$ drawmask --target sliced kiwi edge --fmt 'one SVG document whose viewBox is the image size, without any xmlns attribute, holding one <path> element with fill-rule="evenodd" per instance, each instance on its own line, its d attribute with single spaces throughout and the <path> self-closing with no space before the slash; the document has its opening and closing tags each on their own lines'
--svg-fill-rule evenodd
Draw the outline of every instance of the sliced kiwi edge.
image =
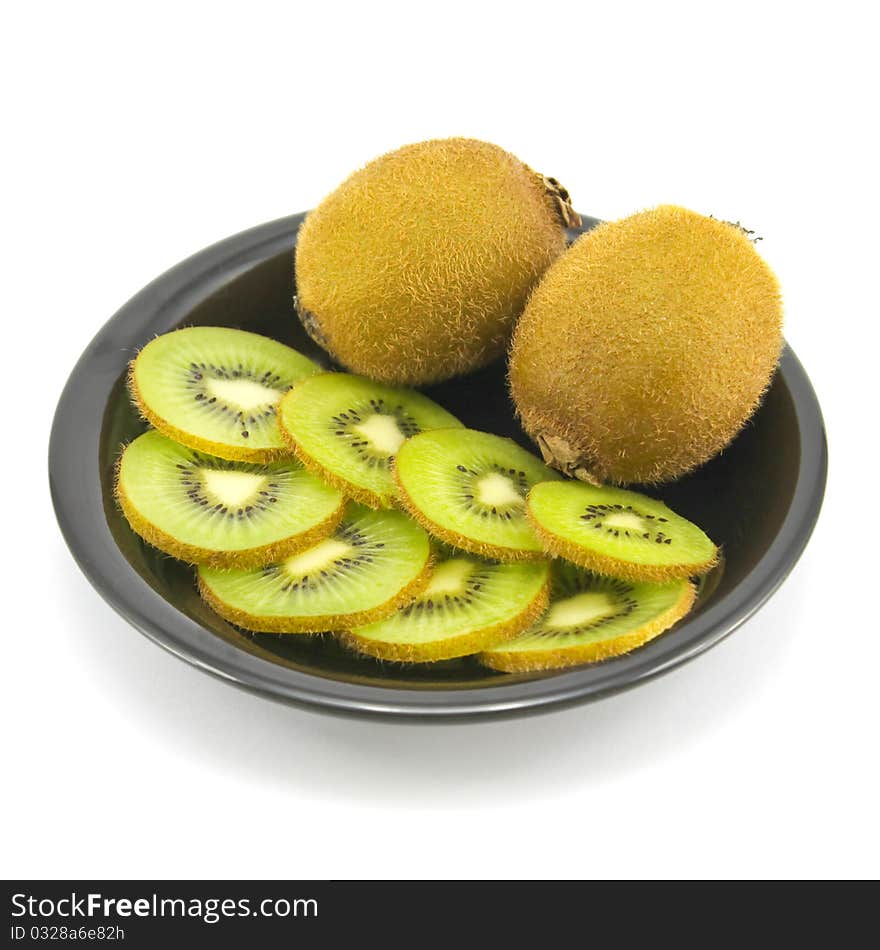
<svg viewBox="0 0 880 950">
<path fill-rule="evenodd" d="M 334 531 L 343 518 L 347 504 L 346 499 L 341 497 L 337 507 L 328 517 L 301 533 L 260 546 L 232 551 L 205 548 L 183 542 L 158 527 L 142 515 L 129 498 L 121 484 L 120 474 L 122 454 L 116 462 L 114 493 L 117 502 L 131 529 L 148 543 L 164 553 L 191 564 L 203 564 L 216 568 L 257 568 L 294 555 L 318 543 Z"/>
<path fill-rule="evenodd" d="M 278 403 L 278 425 L 281 436 L 288 449 L 305 468 L 328 484 L 342 492 L 346 497 L 376 510 L 395 507 L 396 498 L 392 495 L 387 497 L 356 484 L 325 467 L 310 455 L 295 439 L 282 423 L 282 405 L 291 393 L 310 376 L 294 384 Z"/>
<path fill-rule="evenodd" d="M 626 654 L 654 639 L 669 629 L 690 611 L 696 599 L 696 586 L 689 581 L 683 585 L 681 596 L 675 604 L 636 630 L 611 639 L 564 649 L 542 651 L 484 652 L 478 654 L 477 659 L 480 664 L 500 672 L 514 673 L 546 671 L 598 662 Z"/>
<path fill-rule="evenodd" d="M 534 515 L 527 497 L 526 504 L 526 517 L 540 540 L 546 554 L 557 557 L 599 574 L 628 581 L 661 583 L 703 575 L 716 566 L 720 555 L 720 550 L 716 547 L 713 555 L 703 562 L 663 565 L 640 564 L 600 553 L 549 531 Z"/>
<path fill-rule="evenodd" d="M 471 655 L 513 638 L 526 630 L 540 618 L 549 606 L 550 574 L 549 569 L 544 583 L 520 614 L 508 620 L 432 644 L 421 645 L 389 643 L 359 636 L 355 629 L 337 631 L 336 636 L 344 645 L 358 653 L 380 660 L 404 663 L 425 663 L 458 658 Z"/>
<path fill-rule="evenodd" d="M 505 561 L 535 561 L 548 560 L 545 550 L 531 550 L 487 543 L 455 532 L 429 518 L 411 499 L 399 475 L 395 458 L 391 468 L 393 478 L 397 488 L 397 505 L 408 514 L 431 535 L 439 540 L 460 550 L 487 558 Z M 433 432 L 445 430 L 436 428 Z"/>
<path fill-rule="evenodd" d="M 284 446 L 252 449 L 206 439 L 172 425 L 163 417 L 154 412 L 142 398 L 136 380 L 136 368 L 137 356 L 129 364 L 127 375 L 127 387 L 132 402 L 141 417 L 155 429 L 185 447 L 204 452 L 229 461 L 239 461 L 259 463 L 267 463 L 284 460 L 290 458 L 290 450 Z"/>
<path fill-rule="evenodd" d="M 408 514 L 432 536 L 455 548 L 487 558 L 493 558 L 503 561 L 539 561 L 548 559 L 545 550 L 534 551 L 491 544 L 459 534 L 437 523 L 425 515 L 412 501 L 397 473 L 396 466 L 392 464 L 392 473 L 398 489 L 397 503 L 399 507 Z"/>
<path fill-rule="evenodd" d="M 197 572 L 197 584 L 200 595 L 213 610 L 226 620 L 243 629 L 253 632 L 306 634 L 336 632 L 363 625 L 383 619 L 410 603 L 429 583 L 434 554 L 429 544 L 426 560 L 419 573 L 386 602 L 373 608 L 341 615 L 315 615 L 307 617 L 287 616 L 262 617 L 231 606 L 218 597 L 203 579 L 201 572 Z"/>
</svg>

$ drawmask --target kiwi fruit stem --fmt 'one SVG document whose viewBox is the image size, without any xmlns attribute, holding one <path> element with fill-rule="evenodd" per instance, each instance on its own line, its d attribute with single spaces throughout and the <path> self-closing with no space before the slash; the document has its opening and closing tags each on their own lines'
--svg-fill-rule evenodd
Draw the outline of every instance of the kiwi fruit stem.
<svg viewBox="0 0 880 950">
<path fill-rule="evenodd" d="M 586 460 L 575 451 L 565 439 L 557 435 L 538 431 L 534 437 L 545 463 L 569 476 L 601 488 L 602 482 L 591 471 L 587 465 Z"/>
<path fill-rule="evenodd" d="M 294 309 L 304 329 L 310 338 L 319 346 L 326 351 L 329 350 L 329 343 L 321 328 L 320 323 L 312 312 L 302 307 L 298 295 L 294 295 L 293 301 Z"/>
<path fill-rule="evenodd" d="M 554 208 L 561 223 L 566 229 L 577 228 L 581 226 L 582 220 L 580 216 L 571 205 L 569 192 L 554 178 L 538 174 L 544 188 L 554 204 Z"/>
</svg>

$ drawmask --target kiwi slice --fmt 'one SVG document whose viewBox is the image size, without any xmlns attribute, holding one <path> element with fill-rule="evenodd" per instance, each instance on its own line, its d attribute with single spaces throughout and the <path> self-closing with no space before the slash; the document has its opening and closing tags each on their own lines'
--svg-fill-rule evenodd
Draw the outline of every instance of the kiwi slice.
<svg viewBox="0 0 880 950">
<path fill-rule="evenodd" d="M 484 556 L 505 560 L 542 559 L 544 555 L 540 541 L 525 516 L 527 494 L 534 484 L 560 476 L 510 439 L 470 429 L 440 429 L 415 436 L 407 441 L 398 452 L 395 469 L 402 504 L 430 533 L 455 547 Z"/>
<path fill-rule="evenodd" d="M 303 469 L 295 460 L 261 465 L 224 460 L 182 446 L 153 429 L 133 440 L 122 453 L 117 470 L 116 494 L 125 517 L 137 534 L 159 549 L 188 562 L 209 564 L 218 567 L 258 567 L 288 556 L 319 541 L 333 530 L 342 518 L 346 506 L 342 494 Z"/>
<path fill-rule="evenodd" d="M 409 604 L 385 619 L 339 634 L 342 640 L 355 650 L 380 659 L 408 662 L 430 662 L 468 655 L 508 639 L 528 628 L 547 609 L 550 565 L 546 562 L 499 563 L 446 549 L 432 571 L 427 587 Z"/>
<path fill-rule="evenodd" d="M 663 584 L 632 582 L 601 576 L 563 562 L 555 562 L 552 571 L 550 608 L 535 625 L 517 637 L 481 653 L 478 658 L 483 665 L 506 672 L 521 672 L 553 669 L 603 660 L 629 652 L 666 631 L 689 611 L 695 599 L 695 589 L 689 580 L 678 580 Z"/>
<path fill-rule="evenodd" d="M 425 396 L 412 390 L 392 387 L 357 376 L 341 373 L 325 373 L 304 380 L 292 389 L 281 402 L 279 420 L 282 435 L 301 461 L 351 497 L 371 507 L 388 507 L 393 503 L 396 492 L 391 469 L 396 452 L 405 439 L 425 430 L 462 425 L 456 418 Z"/>
<path fill-rule="evenodd" d="M 155 428 L 184 445 L 227 459 L 257 462 L 268 462 L 290 456 L 278 431 L 276 409 L 283 394 L 299 379 L 321 371 L 317 365 L 288 346 L 256 334 L 230 328 L 188 327 L 159 336 L 144 347 L 130 365 L 128 386 L 137 409 Z"/>
<path fill-rule="evenodd" d="M 201 595 L 221 616 L 243 628 L 254 631 L 287 633 L 332 631 L 362 625 L 383 618 L 410 601 L 428 580 L 431 558 L 430 543 L 424 531 L 401 511 L 372 511 L 353 503 L 332 535 L 307 550 L 261 570 L 222 570 L 202 565 L 197 572 Z"/>
<path fill-rule="evenodd" d="M 536 486 L 529 493 L 527 514 L 547 552 L 599 573 L 630 580 L 659 582 L 702 574 L 711 569 L 718 560 L 718 549 L 702 530 L 691 522 L 673 512 L 664 503 L 632 491 L 578 482 L 547 482 Z"/>
</svg>

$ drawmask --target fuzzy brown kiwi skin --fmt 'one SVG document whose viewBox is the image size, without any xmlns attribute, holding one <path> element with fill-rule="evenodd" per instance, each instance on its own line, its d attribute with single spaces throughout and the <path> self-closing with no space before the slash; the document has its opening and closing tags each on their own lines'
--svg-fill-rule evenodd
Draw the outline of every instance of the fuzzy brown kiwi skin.
<svg viewBox="0 0 880 950">
<path fill-rule="evenodd" d="M 121 454 L 116 463 L 114 493 L 117 502 L 132 530 L 151 545 L 164 553 L 191 564 L 203 564 L 215 568 L 259 568 L 297 554 L 316 544 L 331 534 L 342 520 L 346 507 L 346 500 L 341 498 L 337 509 L 321 522 L 300 534 L 268 544 L 238 551 L 224 551 L 208 549 L 182 542 L 160 529 L 140 514 L 123 489 L 120 478 Z"/>
<path fill-rule="evenodd" d="M 572 207 L 569 193 L 556 179 L 536 172 L 528 166 L 524 166 L 544 195 L 548 206 L 563 228 L 568 229 L 581 227 L 582 219 Z M 301 303 L 298 295 L 294 295 L 293 300 L 294 309 L 304 330 L 313 341 L 339 362 L 343 362 L 337 356 L 322 326 L 320 318 L 315 312 L 304 307 Z M 436 380 L 429 374 L 422 374 L 411 385 L 420 385 L 446 378 L 445 374 Z M 499 353 L 488 353 L 483 365 L 498 357 Z M 467 367 L 458 372 L 468 372 Z M 471 369 L 479 369 L 478 365 Z"/>
<path fill-rule="evenodd" d="M 375 510 L 394 507 L 394 497 L 385 497 L 355 484 L 324 467 L 305 451 L 284 426 L 282 420 L 281 405 L 290 393 L 299 385 L 299 381 L 285 395 L 279 403 L 277 417 L 279 430 L 286 447 L 305 468 L 328 484 L 340 491 L 348 498 L 361 503 Z"/>
<path fill-rule="evenodd" d="M 154 428 L 178 443 L 194 450 L 201 451 L 229 461 L 239 461 L 261 463 L 268 463 L 290 459 L 290 451 L 284 446 L 273 448 L 251 449 L 217 442 L 201 438 L 174 426 L 152 411 L 141 395 L 137 385 L 135 369 L 137 358 L 129 362 L 127 377 L 127 386 L 132 403 L 142 418 Z"/>
<path fill-rule="evenodd" d="M 490 544 L 463 536 L 431 520 L 413 503 L 401 481 L 395 465 L 392 465 L 392 473 L 398 490 L 397 497 L 398 507 L 405 511 L 431 535 L 451 546 L 480 556 L 508 562 L 515 561 L 539 561 L 548 559 L 544 550 L 532 551 Z"/>
<path fill-rule="evenodd" d="M 515 673 L 545 671 L 598 662 L 626 654 L 643 645 L 668 630 L 691 610 L 696 596 L 695 586 L 689 582 L 684 587 L 680 599 L 666 611 L 636 631 L 607 641 L 566 649 L 542 651 L 531 654 L 524 652 L 482 652 L 476 659 L 483 665 L 500 672 Z"/>
<path fill-rule="evenodd" d="M 565 251 L 565 228 L 579 223 L 566 190 L 555 180 L 538 174 L 516 157 L 488 143 L 459 138 L 411 144 L 379 158 L 353 174 L 307 216 L 298 235 L 294 264 L 300 319 L 307 333 L 351 371 L 397 385 L 420 386 L 472 371 L 504 355 L 511 332 L 530 291 L 548 265 Z M 397 207 L 409 183 L 414 187 L 405 195 L 411 212 L 401 226 L 420 237 L 434 233 L 445 201 L 456 252 L 437 256 L 434 249 L 409 253 L 407 240 L 402 247 L 380 244 L 379 248 L 401 271 L 376 287 L 356 268 L 348 278 L 328 280 L 323 255 L 336 255 L 340 227 L 345 234 L 375 232 L 374 215 Z M 376 337 L 358 331 L 357 322 L 369 329 L 382 314 L 393 314 L 398 326 L 402 315 L 409 331 L 393 339 L 377 328 Z M 497 175 L 504 202 L 505 213 L 498 217 L 492 196 L 470 186 L 472 171 L 482 183 L 486 174 Z M 466 161 L 465 170 L 444 188 L 442 169 L 450 161 Z M 440 175 L 430 196 L 421 187 L 434 169 Z M 485 255 L 485 246 L 503 248 L 502 262 Z M 376 260 L 372 254 L 364 253 L 362 260 Z M 362 200 L 364 185 L 371 199 Z"/>
<path fill-rule="evenodd" d="M 199 572 L 197 576 L 197 584 L 200 595 L 213 610 L 226 620 L 243 629 L 253 632 L 307 634 L 339 631 L 381 620 L 410 603 L 428 584 L 434 560 L 433 552 L 429 551 L 426 560 L 419 574 L 386 602 L 372 609 L 345 614 L 308 617 L 258 616 L 228 605 L 214 593 Z"/>
<path fill-rule="evenodd" d="M 548 269 L 517 324 L 510 349 L 508 380 L 523 428 L 543 447 L 546 462 L 569 474 L 619 484 L 662 484 L 683 476 L 722 452 L 754 413 L 771 383 L 782 347 L 782 303 L 778 281 L 741 228 L 672 206 L 661 206 L 615 222 L 605 222 L 581 237 Z M 581 366 L 581 353 L 595 350 L 588 374 Z M 632 326 L 639 323 L 639 346 L 633 347 Z"/>
<path fill-rule="evenodd" d="M 422 646 L 386 643 L 359 636 L 355 630 L 339 631 L 336 636 L 342 643 L 354 651 L 376 659 L 405 663 L 423 663 L 453 659 L 474 654 L 510 639 L 525 631 L 541 617 L 548 607 L 550 582 L 549 569 L 544 584 L 524 610 L 515 618 L 480 630 L 432 644 Z"/>
<path fill-rule="evenodd" d="M 554 557 L 558 557 L 598 574 L 633 582 L 644 582 L 661 583 L 693 577 L 707 573 L 718 564 L 719 551 L 716 547 L 712 556 L 703 562 L 667 565 L 647 565 L 619 559 L 593 551 L 550 532 L 535 518 L 527 498 L 526 507 L 526 516 L 536 533 L 546 553 Z"/>
</svg>

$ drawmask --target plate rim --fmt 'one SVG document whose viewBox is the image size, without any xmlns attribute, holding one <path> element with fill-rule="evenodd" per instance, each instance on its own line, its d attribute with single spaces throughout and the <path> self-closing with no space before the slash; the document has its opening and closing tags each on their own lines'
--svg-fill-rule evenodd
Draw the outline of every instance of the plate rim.
<svg viewBox="0 0 880 950">
<path fill-rule="evenodd" d="M 305 212 L 270 221 L 223 239 L 174 265 L 133 296 L 103 325 L 77 361 L 60 396 L 51 428 L 48 458 L 51 497 L 63 537 L 81 571 L 104 600 L 142 634 L 177 657 L 209 674 L 262 696 L 317 711 L 401 721 L 473 721 L 556 709 L 597 699 L 640 685 L 693 659 L 731 634 L 764 605 L 794 567 L 810 538 L 822 506 L 827 475 L 827 440 L 820 406 L 808 375 L 787 343 L 778 366 L 792 400 L 801 442 L 795 490 L 781 527 L 761 559 L 734 588 L 681 627 L 676 638 L 660 638 L 637 651 L 610 662 L 560 672 L 541 678 L 477 687 L 419 688 L 372 685 L 335 679 L 282 666 L 232 646 L 181 612 L 149 585 L 128 562 L 113 539 L 104 511 L 99 449 L 107 398 L 131 355 L 144 341 L 144 327 L 153 335 L 175 327 L 194 304 L 247 270 L 286 250 L 292 252 Z M 119 338 L 133 341 L 120 349 Z M 585 217 L 586 228 L 597 222 Z M 140 343 L 132 340 L 138 327 Z"/>
</svg>

